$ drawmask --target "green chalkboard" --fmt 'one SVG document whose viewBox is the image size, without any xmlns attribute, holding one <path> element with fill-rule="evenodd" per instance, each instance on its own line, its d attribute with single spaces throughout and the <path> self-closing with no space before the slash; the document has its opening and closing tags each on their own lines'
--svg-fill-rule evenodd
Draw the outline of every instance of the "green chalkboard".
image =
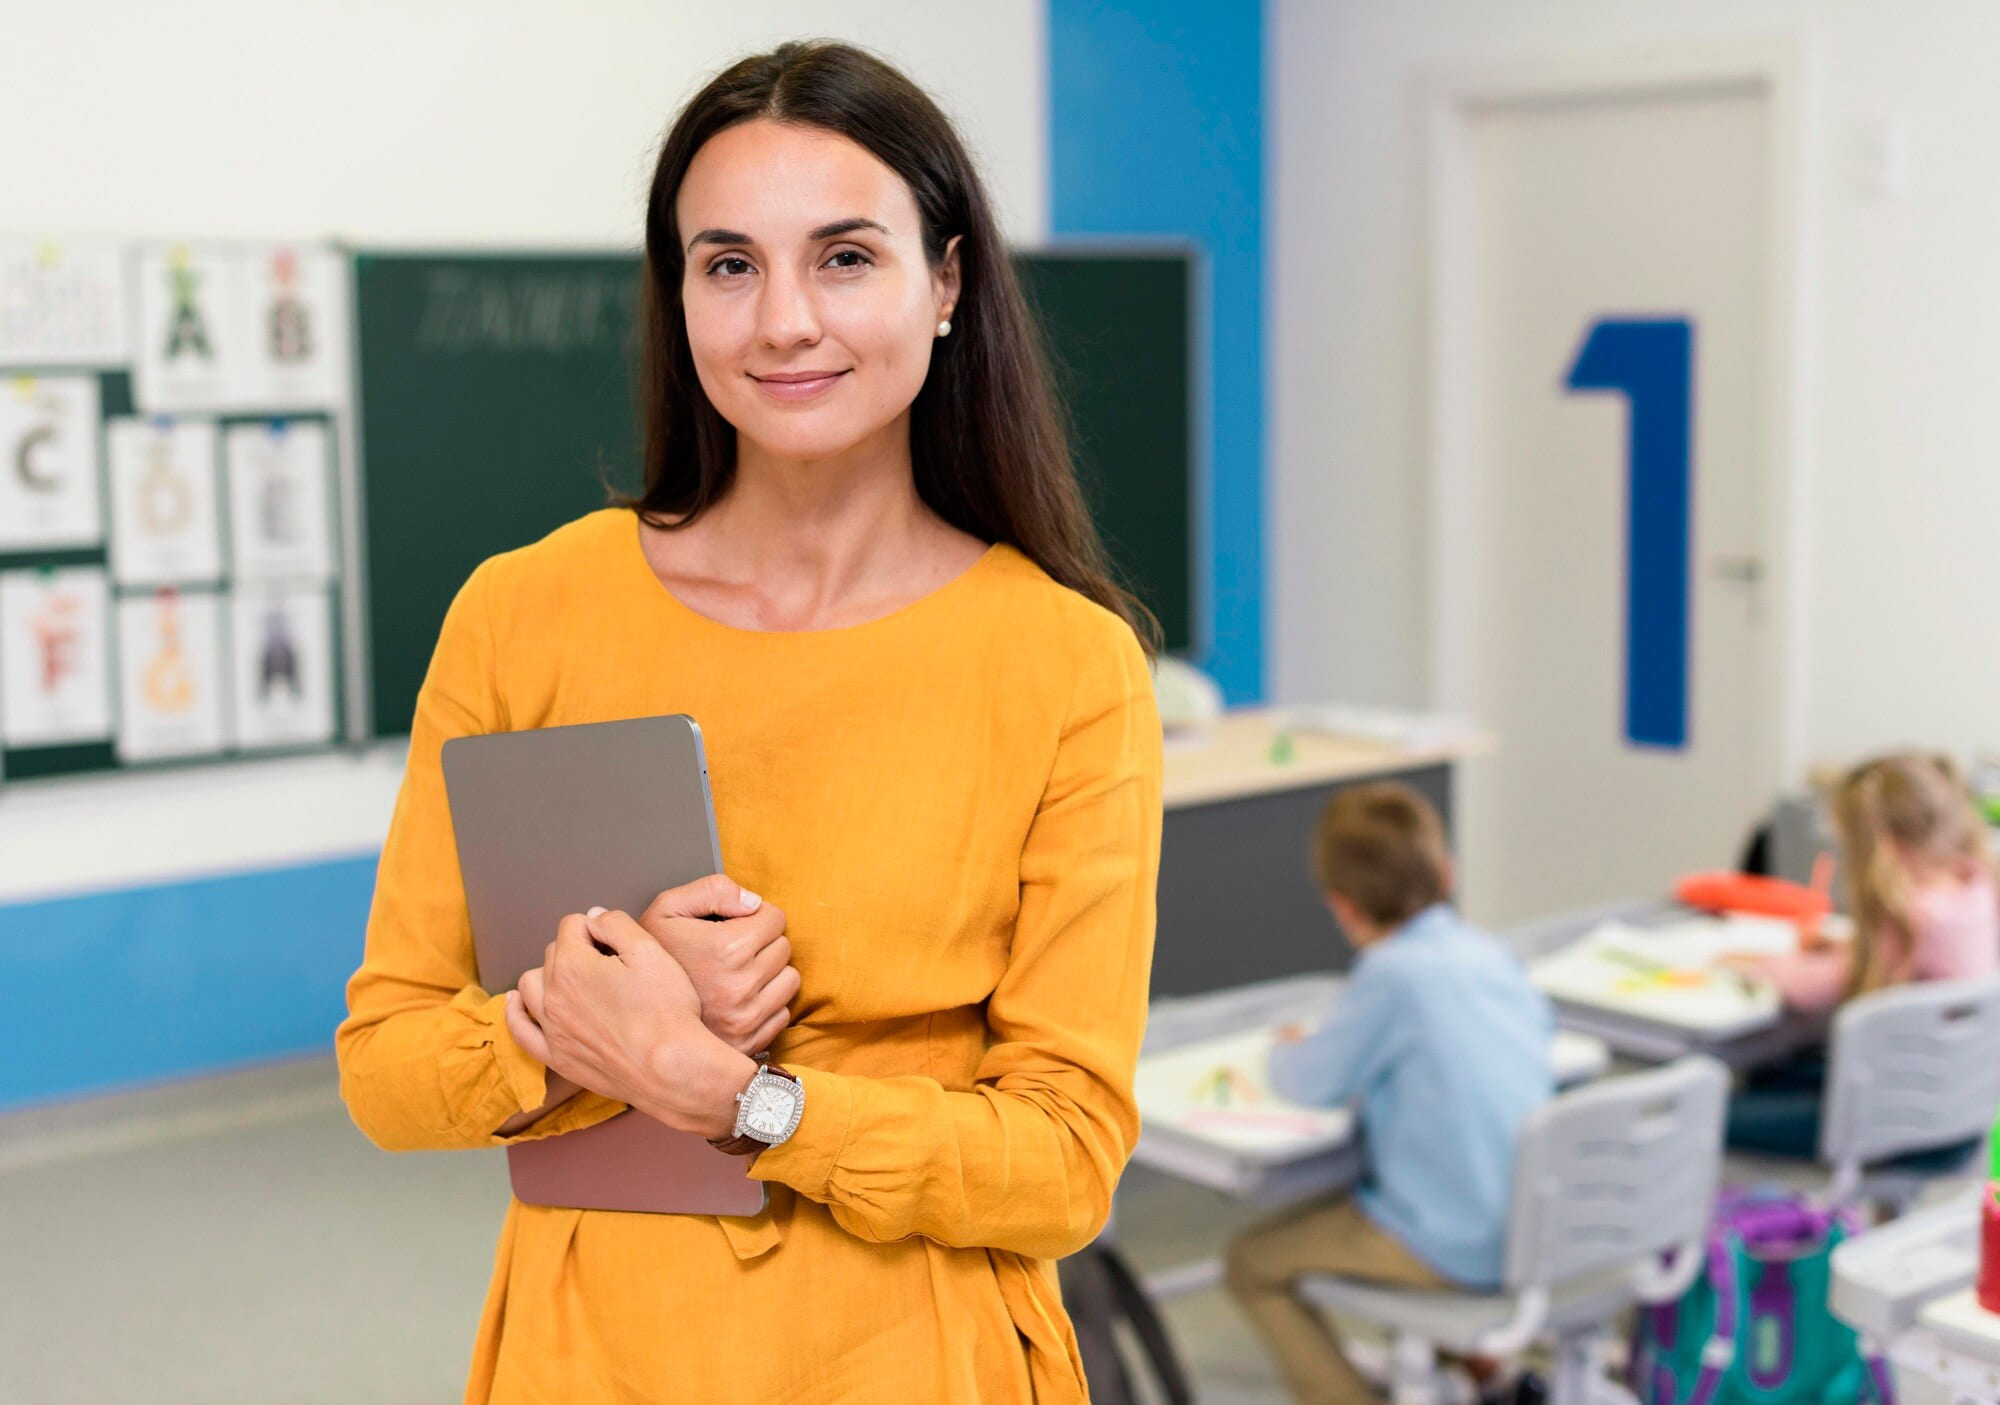
<svg viewBox="0 0 2000 1405">
<path fill-rule="evenodd" d="M 1057 387 L 1068 412 L 1077 467 L 1097 525 L 1124 580 L 1159 617 L 1168 649 L 1184 651 L 1192 647 L 1192 589 L 1191 495 L 1194 434 L 1193 275 L 1191 256 L 1179 251 L 1116 252 L 1107 250 L 1016 254 L 1016 270 L 1042 328 Z"/>
<path fill-rule="evenodd" d="M 358 253 L 354 264 L 371 724 L 375 736 L 407 733 L 418 688 L 451 597 L 478 562 L 605 505 L 605 482 L 637 491 L 636 415 L 631 370 L 638 259 L 624 254 Z M 1191 264 L 1184 252 L 1078 252 L 1019 254 L 1016 262 L 1043 329 L 1077 437 L 1080 468 L 1095 516 L 1125 577 L 1161 618 L 1170 649 L 1190 644 L 1192 577 L 1190 514 L 1193 386 Z"/>
</svg>

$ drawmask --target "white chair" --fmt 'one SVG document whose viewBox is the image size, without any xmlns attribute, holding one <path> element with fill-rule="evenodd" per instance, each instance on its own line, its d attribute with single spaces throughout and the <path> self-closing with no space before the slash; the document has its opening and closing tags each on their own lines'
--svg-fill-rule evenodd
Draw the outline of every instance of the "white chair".
<svg viewBox="0 0 2000 1405">
<path fill-rule="evenodd" d="M 1835 1205 L 1874 1199 L 1895 1210 L 1905 1209 L 1928 1179 L 1951 1171 L 1923 1173 L 1893 1168 L 1868 1169 L 1895 1158 L 1972 1141 L 1988 1134 L 2000 1109 L 2000 977 L 1961 982 L 1916 983 L 1887 989 L 1848 1002 L 1835 1017 L 1829 1042 L 1829 1071 L 1822 1104 L 1819 1157 L 1834 1171 L 1828 1194 Z"/>
<path fill-rule="evenodd" d="M 1560 1095 L 1530 1117 L 1518 1140 L 1502 1290 L 1496 1293 L 1416 1291 L 1323 1275 L 1303 1280 L 1302 1293 L 1323 1310 L 1384 1327 L 1393 1335 L 1392 1384 L 1396 1405 L 1426 1405 L 1436 1399 L 1435 1355 L 1440 1350 L 1468 1356 L 1510 1356 L 1547 1334 L 1558 1346 L 1551 1405 L 1628 1405 L 1632 1397 L 1605 1375 L 1604 1350 L 1615 1316 L 1634 1303 L 1663 1301 L 1682 1294 L 1704 1263 L 1706 1238 L 1719 1172 L 1729 1075 L 1719 1062 L 1691 1056 L 1654 1071 L 1603 1081 Z"/>
</svg>

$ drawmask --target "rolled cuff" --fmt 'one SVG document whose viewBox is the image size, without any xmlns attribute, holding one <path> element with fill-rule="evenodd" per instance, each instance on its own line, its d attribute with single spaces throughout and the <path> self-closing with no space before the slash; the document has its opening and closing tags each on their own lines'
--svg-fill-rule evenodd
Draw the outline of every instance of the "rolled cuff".
<svg viewBox="0 0 2000 1405">
<path fill-rule="evenodd" d="M 851 1078 L 785 1064 L 785 1070 L 798 1076 L 805 1092 L 801 1122 L 792 1137 L 759 1153 L 748 1170 L 752 1178 L 786 1185 L 810 1199 L 820 1200 L 844 1150 L 852 1123 L 854 1095 Z"/>
<path fill-rule="evenodd" d="M 501 1136 L 494 1130 L 516 1114 L 540 1107 L 547 1098 L 547 1068 L 516 1042 L 505 1024 L 505 993 L 480 999 L 480 991 L 465 991 L 452 1002 L 465 1010 L 476 1023 L 473 1038 L 460 1047 L 476 1046 L 489 1053 L 499 1077 L 477 1112 L 490 1145 L 501 1146 L 555 1136 L 605 1121 L 623 1110 L 626 1105 L 586 1090 L 575 1095 L 557 1108 L 512 1136 Z"/>
</svg>

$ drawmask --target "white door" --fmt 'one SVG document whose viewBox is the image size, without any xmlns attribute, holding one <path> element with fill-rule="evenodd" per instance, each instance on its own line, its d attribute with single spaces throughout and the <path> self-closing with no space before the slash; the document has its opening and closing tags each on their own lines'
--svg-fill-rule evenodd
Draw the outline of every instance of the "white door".
<svg viewBox="0 0 2000 1405">
<path fill-rule="evenodd" d="M 1440 301 L 1440 317 L 1461 317 L 1455 403 L 1467 414 L 1461 560 L 1440 567 L 1440 589 L 1456 589 L 1457 700 L 1499 734 L 1499 753 L 1466 769 L 1460 814 L 1464 904 L 1479 920 L 1498 925 L 1578 905 L 1660 894 L 1683 871 L 1731 866 L 1767 792 L 1761 631 L 1767 473 L 1768 98 L 1748 86 L 1487 104 L 1465 114 L 1458 298 Z"/>
</svg>

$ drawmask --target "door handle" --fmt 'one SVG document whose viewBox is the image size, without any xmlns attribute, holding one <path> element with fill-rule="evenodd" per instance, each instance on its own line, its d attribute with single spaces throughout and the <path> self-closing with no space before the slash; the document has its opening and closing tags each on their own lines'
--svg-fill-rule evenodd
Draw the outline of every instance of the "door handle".
<svg viewBox="0 0 2000 1405">
<path fill-rule="evenodd" d="M 1761 558 L 1748 555 L 1722 555 L 1711 558 L 1709 566 L 1710 577 L 1715 580 L 1744 585 L 1754 585 L 1761 581 L 1765 566 Z"/>
</svg>

